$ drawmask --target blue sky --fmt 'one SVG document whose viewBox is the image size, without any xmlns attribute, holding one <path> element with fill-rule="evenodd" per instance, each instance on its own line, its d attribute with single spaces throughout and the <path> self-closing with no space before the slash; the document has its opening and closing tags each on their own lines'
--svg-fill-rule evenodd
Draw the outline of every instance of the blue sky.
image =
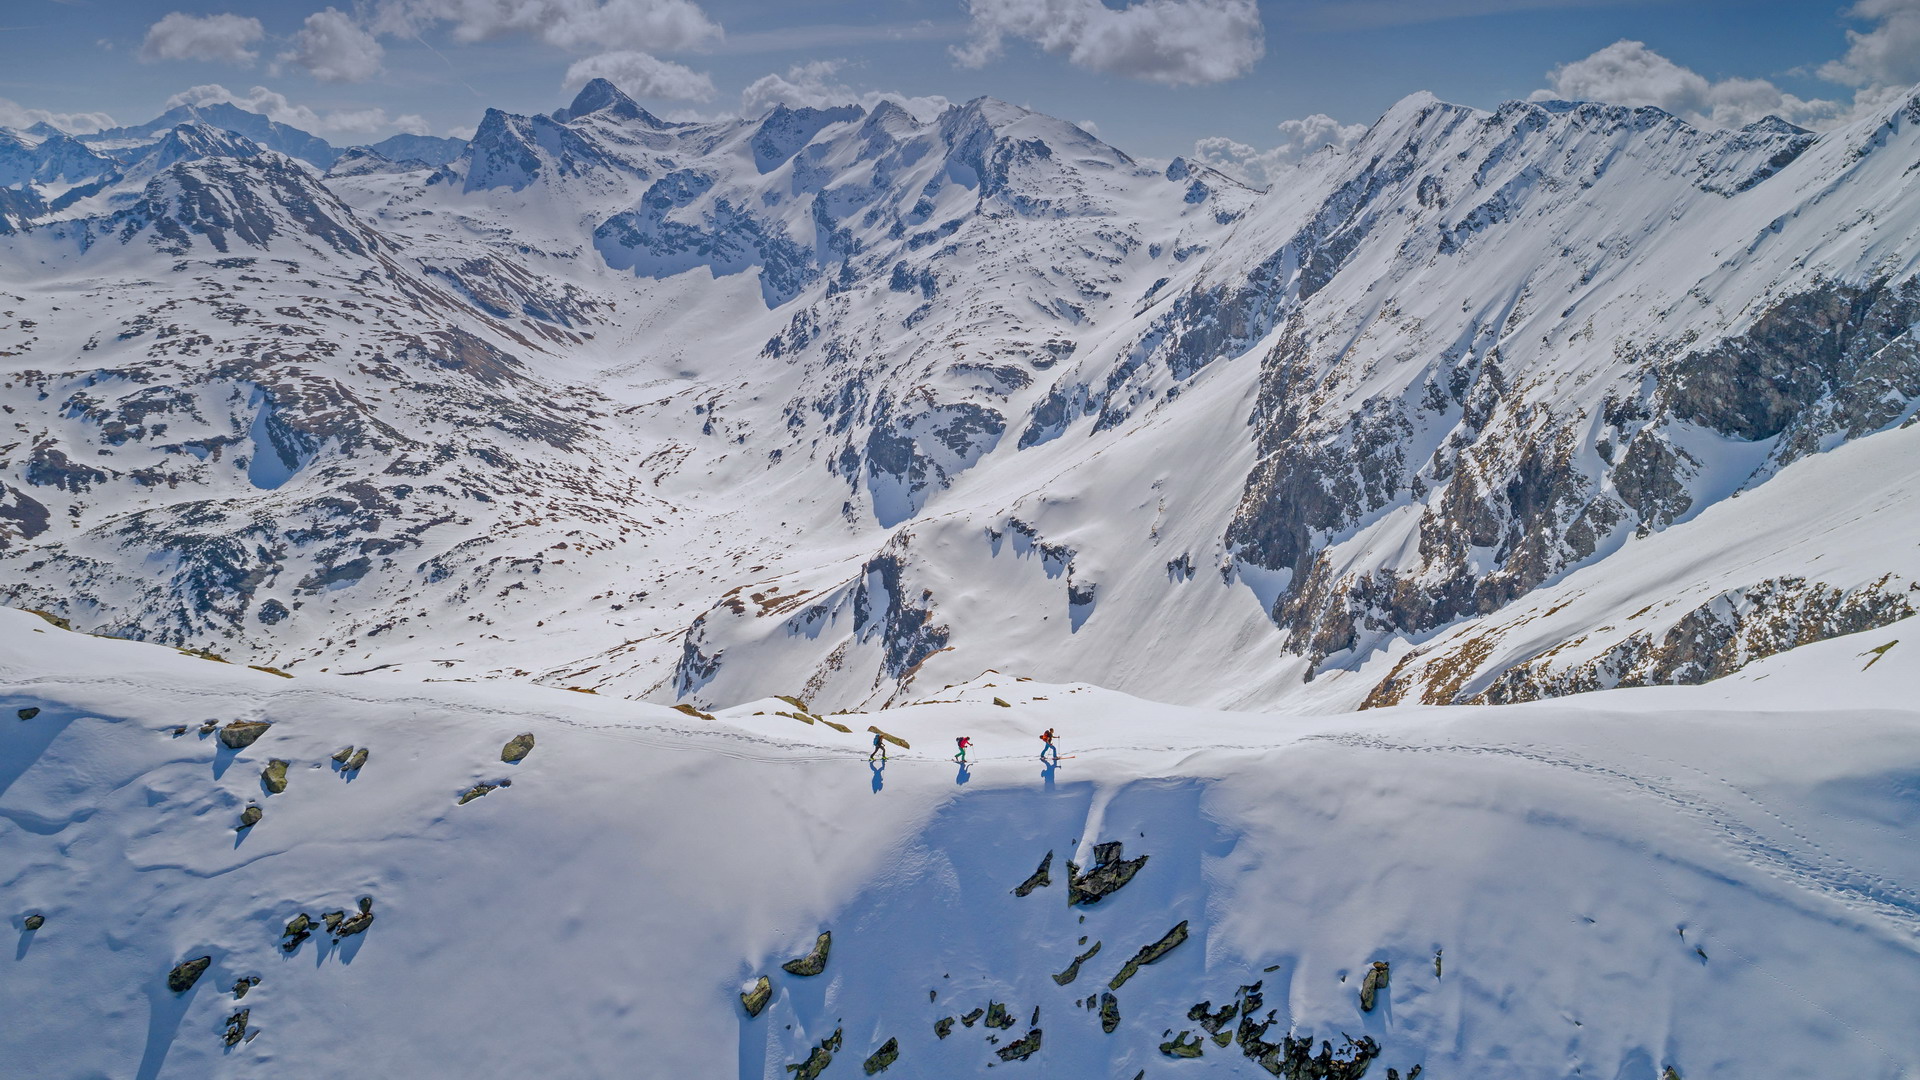
<svg viewBox="0 0 1920 1080">
<path fill-rule="evenodd" d="M 1773 111 L 1810 126 L 1829 126 L 1886 101 L 1920 76 L 1920 0 L 1758 3 L 1747 0 L 1055 0 L 897 0 L 887 3 L 739 0 L 334 0 L 219 1 L 201 7 L 117 0 L 9 0 L 0 7 L 0 125 L 52 116 L 69 127 L 146 121 L 173 100 L 233 100 L 309 128 L 339 144 L 370 141 L 404 128 L 442 134 L 470 129 L 487 105 L 521 112 L 556 108 L 586 76 L 608 74 L 660 114 L 690 118 L 892 93 L 928 109 L 986 93 L 1092 126 L 1106 140 L 1144 157 L 1202 152 L 1252 173 L 1324 142 L 1339 142 L 1406 93 L 1427 89 L 1449 100 L 1488 108 L 1510 98 L 1558 94 L 1662 105 L 1702 122 L 1737 124 Z"/>
</svg>

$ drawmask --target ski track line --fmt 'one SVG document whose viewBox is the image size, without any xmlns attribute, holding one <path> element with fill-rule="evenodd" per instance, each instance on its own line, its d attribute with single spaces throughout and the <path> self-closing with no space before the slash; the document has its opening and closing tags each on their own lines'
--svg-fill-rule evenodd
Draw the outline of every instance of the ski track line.
<svg viewBox="0 0 1920 1080">
<path fill-rule="evenodd" d="M 1550 754 L 1536 749 L 1505 745 L 1429 744 L 1399 743 L 1373 735 L 1332 733 L 1303 736 L 1302 741 L 1311 740 L 1389 752 L 1473 754 L 1509 757 L 1557 768 L 1567 769 L 1625 786 L 1694 817 L 1706 820 L 1722 839 L 1753 865 L 1794 886 L 1861 914 L 1874 915 L 1902 930 L 1901 943 L 1911 950 L 1920 934 L 1920 899 L 1910 889 L 1875 885 L 1882 876 L 1869 874 L 1833 856 L 1824 856 L 1831 866 L 1812 861 L 1734 817 L 1729 810 L 1710 801 L 1606 765 L 1563 754 Z"/>
</svg>

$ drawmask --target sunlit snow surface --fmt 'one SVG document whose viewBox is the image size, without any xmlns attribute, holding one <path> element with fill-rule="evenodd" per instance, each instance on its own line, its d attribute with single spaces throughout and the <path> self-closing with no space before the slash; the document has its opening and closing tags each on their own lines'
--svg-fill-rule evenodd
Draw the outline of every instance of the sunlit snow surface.
<svg viewBox="0 0 1920 1080">
<path fill-rule="evenodd" d="M 1408 708 L 1314 718 L 1205 712 L 990 672 L 912 707 L 837 718 L 852 734 L 774 714 L 786 702 L 749 702 L 708 721 L 656 706 L 536 687 L 333 676 L 279 677 L 146 645 L 67 634 L 22 611 L 0 611 L 0 905 L 15 941 L 0 962 L 0 1073 L 36 1077 L 632 1076 L 778 1078 L 839 1027 L 845 1044 L 824 1076 L 852 1076 L 883 1041 L 900 1040 L 890 1077 L 1264 1075 L 1233 1046 L 1182 1063 L 1156 1049 L 1199 1000 L 1221 1005 L 1259 978 L 1280 1032 L 1379 1040 L 1372 1076 L 1422 1063 L 1428 1076 L 1652 1078 L 1668 1064 L 1685 1076 L 1907 1078 L 1920 1075 L 1920 710 L 1920 628 L 1910 622 L 1793 651 L 1706 687 L 1614 691 L 1513 708 Z M 1063 863 L 1110 839 L 1151 860 L 1131 884 L 1087 910 L 1067 908 Z M 1076 1003 L 1180 919 L 1194 936 L 1120 989 L 1116 1033 Z M 349 909 L 371 895 L 377 920 L 365 934 L 282 954 L 278 932 L 297 913 Z M 203 719 L 274 721 L 260 741 L 237 753 L 196 732 Z M 1028 1062 L 1000 1063 L 986 1037 L 1018 1038 L 1037 1005 L 1045 1044 Z M 779 971 L 825 928 L 835 935 L 826 972 L 808 979 Z M 1358 976 L 1376 958 L 1393 963 L 1392 985 L 1371 1015 L 1357 1007 Z M 934 1022 L 1002 1001 L 1019 1023 L 1003 1033 Z M 876 774 L 866 760 L 870 721 L 912 742 Z M 169 967 L 204 954 L 213 966 L 185 996 L 165 989 Z M 773 1004 L 749 1020 L 736 994 L 760 973 L 773 977 Z M 1054 883 L 1022 899 L 1010 892 L 1051 849 Z M 1055 985 L 1084 935 L 1104 945 L 1071 985 Z M 343 778 L 328 758 L 348 743 L 372 748 L 364 770 Z M 266 796 L 259 771 L 274 756 L 291 762 L 287 791 Z M 1049 771 L 1033 756 L 1048 725 L 1071 756 Z M 228 1051 L 219 1036 L 238 1006 L 257 1034 Z M 963 775 L 948 758 L 955 734 L 973 735 L 977 764 Z M 501 744 L 527 730 L 538 742 L 518 766 L 500 762 Z M 458 806 L 460 792 L 504 777 L 515 783 Z M 259 826 L 233 830 L 248 801 L 265 806 Z M 262 982 L 237 1006 L 227 988 L 249 974 Z"/>
</svg>

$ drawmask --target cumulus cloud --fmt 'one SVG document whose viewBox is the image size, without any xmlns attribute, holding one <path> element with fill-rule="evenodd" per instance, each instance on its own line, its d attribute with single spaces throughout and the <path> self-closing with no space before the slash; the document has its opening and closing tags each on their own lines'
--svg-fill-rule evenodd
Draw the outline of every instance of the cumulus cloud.
<svg viewBox="0 0 1920 1080">
<path fill-rule="evenodd" d="M 637 50 L 622 50 L 588 57 L 572 64 L 566 72 L 564 84 L 572 90 L 595 78 L 606 78 L 629 94 L 642 97 L 687 101 L 708 101 L 715 95 L 715 88 L 708 75 Z"/>
<path fill-rule="evenodd" d="M 429 134 L 430 126 L 417 114 L 390 115 L 381 107 L 334 110 L 322 113 L 302 104 L 293 103 L 285 95 L 261 86 L 253 87 L 243 95 L 218 84 L 208 84 L 193 87 L 169 97 L 166 107 L 224 103 L 264 115 L 273 120 L 319 135 L 357 137 L 395 130 L 418 134 Z"/>
<path fill-rule="evenodd" d="M 1732 78 L 1716 82 L 1672 61 L 1640 42 L 1622 39 L 1580 60 L 1559 66 L 1547 74 L 1548 88 L 1534 91 L 1530 100 L 1590 100 L 1630 106 L 1655 105 L 1695 123 L 1735 128 L 1771 114 L 1808 127 L 1827 127 L 1848 117 L 1852 109 L 1844 102 L 1822 99 L 1807 100 L 1785 92 L 1765 79 Z"/>
<path fill-rule="evenodd" d="M 87 134 L 117 125 L 114 119 L 104 112 L 63 113 L 22 106 L 8 99 L 0 98 L 0 127 L 26 128 L 42 121 L 71 134 Z"/>
<path fill-rule="evenodd" d="M 702 48 L 720 41 L 724 31 L 693 0 L 387 0 L 377 11 L 373 25 L 378 32 L 411 36 L 430 26 L 449 25 L 456 41 L 473 42 L 515 35 L 528 35 L 569 50 L 614 52 L 625 50 L 660 52 Z"/>
<path fill-rule="evenodd" d="M 1263 149 L 1225 137 L 1206 137 L 1197 141 L 1192 155 L 1194 159 L 1258 186 L 1271 187 L 1288 171 L 1308 156 L 1325 148 L 1343 150 L 1359 140 L 1367 130 L 1366 124 L 1343 124 L 1326 114 L 1314 114 L 1305 118 L 1285 120 L 1276 126 L 1283 140 L 1274 147 Z"/>
<path fill-rule="evenodd" d="M 749 85 L 742 93 L 741 106 L 743 115 L 758 116 L 778 106 L 825 108 L 853 103 L 871 109 L 882 101 L 889 101 L 899 105 L 918 119 L 925 121 L 937 116 L 952 104 L 941 95 L 911 96 L 892 91 L 858 91 L 837 79 L 845 61 L 830 59 L 794 65 L 784 74 L 767 74 Z"/>
<path fill-rule="evenodd" d="M 1920 81 L 1920 0 L 1860 0 L 1845 12 L 1854 19 L 1877 21 L 1879 25 L 1865 33 L 1847 31 L 1849 46 L 1845 56 L 1821 66 L 1819 73 L 1824 78 L 1847 85 L 1866 87 L 1879 87 L 1895 84 L 1905 87 Z"/>
<path fill-rule="evenodd" d="M 187 60 L 226 61 L 248 67 L 257 60 L 258 54 L 247 47 L 265 36 L 259 19 L 227 13 L 204 16 L 193 16 L 173 11 L 150 26 L 139 53 L 141 61 Z"/>
<path fill-rule="evenodd" d="M 361 82 L 372 78 L 382 70 L 383 48 L 372 34 L 355 23 L 352 17 L 331 7 L 307 17 L 301 30 L 293 38 L 293 48 L 277 57 L 281 62 L 297 64 L 322 82 Z"/>
<path fill-rule="evenodd" d="M 1137 0 L 1123 8 L 1110 8 L 1100 0 L 965 0 L 972 22 L 972 39 L 952 52 L 964 66 L 978 67 L 999 56 L 1008 37 L 1031 41 L 1048 53 L 1064 54 L 1071 63 L 1089 70 L 1132 77 L 1171 86 L 1217 83 L 1245 75 L 1264 54 L 1264 34 L 1255 0 Z"/>
</svg>

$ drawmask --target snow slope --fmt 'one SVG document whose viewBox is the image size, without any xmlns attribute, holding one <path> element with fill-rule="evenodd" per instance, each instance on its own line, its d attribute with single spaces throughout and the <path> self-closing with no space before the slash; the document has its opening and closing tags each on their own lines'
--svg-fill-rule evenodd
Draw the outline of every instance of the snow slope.
<svg viewBox="0 0 1920 1080">
<path fill-rule="evenodd" d="M 909 707 L 802 722 L 782 700 L 747 703 L 707 720 L 653 705 L 523 685 L 426 682 L 388 675 L 282 677 L 149 645 L 70 634 L 21 611 L 0 611 L 0 904 L 18 937 L 0 987 L 0 1053 L 34 1077 L 489 1075 L 780 1077 L 838 1029 L 842 1047 L 823 1076 L 849 1076 L 889 1037 L 901 1054 L 886 1076 L 1262 1074 L 1235 1046 L 1172 1062 L 1157 1049 L 1203 999 L 1217 1009 L 1257 979 L 1279 1034 L 1377 1039 L 1373 1076 L 1422 1064 L 1429 1076 L 1650 1078 L 1670 1064 L 1686 1076 L 1919 1076 L 1920 860 L 1910 839 L 1920 817 L 1920 667 L 1902 658 L 1917 634 L 1911 621 L 1770 657 L 1710 686 L 1621 690 L 1505 708 L 1404 707 L 1318 718 L 1202 712 L 1096 689 L 983 676 Z M 1133 881 L 1086 910 L 1066 906 L 1063 863 L 1110 839 L 1149 859 Z M 1082 1005 L 1138 949 L 1184 919 L 1192 937 L 1118 989 L 1114 1033 Z M 335 945 L 323 933 L 284 954 L 278 934 L 295 913 L 352 909 L 370 895 L 375 922 Z M 202 720 L 271 720 L 260 740 L 236 753 L 196 730 Z M 835 935 L 825 973 L 806 979 L 778 971 L 827 928 Z M 912 742 L 876 774 L 864 760 L 870 720 Z M 1357 981 L 1374 959 L 1392 963 L 1391 982 L 1373 1013 L 1358 1010 Z M 933 1025 L 991 1001 L 1010 1007 L 1011 1029 Z M 1042 1048 L 1024 1063 L 997 1058 L 1038 1007 Z M 1047 771 L 1031 756 L 1042 727 L 1058 727 L 1071 758 Z M 171 966 L 205 954 L 212 967 L 185 995 L 164 986 Z M 736 997 L 758 974 L 772 975 L 773 1003 L 750 1019 Z M 953 733 L 974 735 L 978 765 L 962 775 L 946 757 Z M 1103 946 L 1071 984 L 1056 984 L 1084 934 Z M 1022 898 L 1010 893 L 1051 850 L 1053 883 Z M 347 743 L 371 748 L 360 772 L 341 775 L 328 757 Z M 287 790 L 266 795 L 260 771 L 272 756 L 289 761 Z M 521 731 L 537 737 L 525 761 L 503 765 L 499 747 Z M 220 1033 L 241 1006 L 250 1038 L 227 1050 Z M 463 790 L 505 778 L 514 783 L 458 806 Z M 233 830 L 246 803 L 265 809 L 251 831 Z M 262 980 L 237 1006 L 227 988 L 248 975 Z"/>
</svg>

